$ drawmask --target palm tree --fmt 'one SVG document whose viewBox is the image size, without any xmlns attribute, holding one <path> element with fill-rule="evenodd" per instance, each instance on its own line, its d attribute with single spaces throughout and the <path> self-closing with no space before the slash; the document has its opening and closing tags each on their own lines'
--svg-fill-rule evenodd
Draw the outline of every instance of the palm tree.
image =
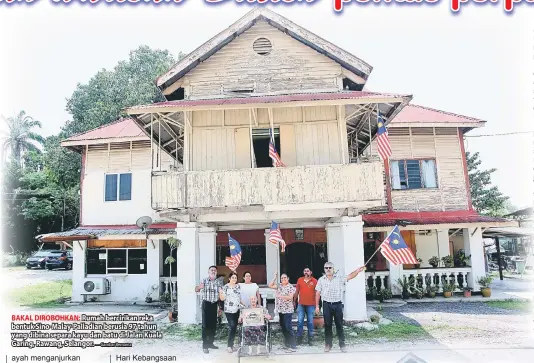
<svg viewBox="0 0 534 363">
<path fill-rule="evenodd" d="M 25 111 L 20 111 L 19 114 L 13 117 L 6 118 L 2 116 L 3 121 L 6 123 L 8 129 L 7 131 L 7 135 L 2 137 L 1 151 L 3 155 L 9 149 L 12 159 L 20 166 L 22 166 L 22 162 L 23 154 L 28 151 L 32 151 L 41 152 L 36 144 L 42 145 L 44 142 L 44 138 L 31 130 L 35 127 L 42 127 L 41 122 L 34 119 L 30 116 L 26 115 Z"/>
</svg>

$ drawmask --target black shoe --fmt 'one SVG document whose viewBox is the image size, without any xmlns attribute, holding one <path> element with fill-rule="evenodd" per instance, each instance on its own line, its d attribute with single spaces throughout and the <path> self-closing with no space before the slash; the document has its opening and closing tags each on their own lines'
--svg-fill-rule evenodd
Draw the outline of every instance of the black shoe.
<svg viewBox="0 0 534 363">
<path fill-rule="evenodd" d="M 210 349 L 220 349 L 218 347 L 212 344 L 212 345 L 209 346 Z"/>
<path fill-rule="evenodd" d="M 308 339 L 308 344 L 309 346 L 313 346 L 313 340 L 310 336 Z"/>
<path fill-rule="evenodd" d="M 298 336 L 297 339 L 297 345 L 302 345 L 303 341 L 303 337 L 302 336 Z"/>
<path fill-rule="evenodd" d="M 203 348 L 203 352 L 206 354 L 210 353 L 208 352 L 210 351 L 206 348 Z"/>
</svg>

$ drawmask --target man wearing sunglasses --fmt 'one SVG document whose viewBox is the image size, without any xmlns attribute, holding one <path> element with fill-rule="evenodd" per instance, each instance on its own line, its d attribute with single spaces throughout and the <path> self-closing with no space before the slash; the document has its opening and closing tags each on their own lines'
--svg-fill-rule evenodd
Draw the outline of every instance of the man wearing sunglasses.
<svg viewBox="0 0 534 363">
<path fill-rule="evenodd" d="M 345 276 L 340 276 L 334 275 L 334 265 L 330 262 L 326 262 L 324 266 L 325 274 L 318 281 L 316 288 L 316 314 L 319 314 L 319 304 L 321 297 L 323 302 L 323 310 L 325 334 L 325 352 L 330 352 L 333 343 L 332 324 L 333 320 L 335 322 L 337 334 L 339 339 L 339 345 L 342 352 L 346 352 L 344 332 L 343 329 L 343 312 L 342 299 L 346 283 L 354 278 L 361 272 L 365 270 L 365 266 L 360 267 L 351 273 Z"/>
</svg>

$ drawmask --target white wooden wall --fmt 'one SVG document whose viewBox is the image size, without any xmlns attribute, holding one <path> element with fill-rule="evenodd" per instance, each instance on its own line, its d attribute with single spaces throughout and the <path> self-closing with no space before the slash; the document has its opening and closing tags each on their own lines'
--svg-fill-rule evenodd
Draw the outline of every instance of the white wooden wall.
<svg viewBox="0 0 534 363">
<path fill-rule="evenodd" d="M 186 91 L 191 99 L 222 94 L 224 89 L 237 89 L 245 87 L 255 87 L 255 92 L 260 93 L 294 90 L 339 90 L 338 79 L 342 72 L 342 67 L 327 57 L 287 35 L 263 21 L 259 22 L 198 66 L 186 75 L 183 80 Z M 264 37 L 270 40 L 272 47 L 271 53 L 267 55 L 259 55 L 253 49 L 253 44 L 256 38 Z"/>
<path fill-rule="evenodd" d="M 457 128 L 394 128 L 388 129 L 392 151 L 392 160 L 427 158 L 436 158 L 436 164 L 438 183 L 438 189 L 392 190 L 392 208 L 396 211 L 435 211 L 464 210 L 468 209 L 465 175 L 462 156 L 459 136 Z M 373 142 L 373 154 L 378 156 L 376 142 Z"/>
<path fill-rule="evenodd" d="M 137 218 L 146 215 L 151 216 L 155 221 L 156 215 L 151 206 L 151 176 L 150 143 L 149 140 L 120 143 L 90 145 L 84 154 L 85 160 L 82 191 L 82 212 L 82 225 L 92 225 L 135 224 Z M 105 201 L 105 174 L 110 173 L 128 173 L 132 173 L 132 197 L 130 201 Z M 173 164 L 172 159 L 166 153 L 161 151 L 162 170 L 169 170 L 168 166 Z M 157 147 L 155 144 L 153 148 L 155 167 L 157 158 Z"/>
<path fill-rule="evenodd" d="M 347 153 L 347 145 L 340 140 L 339 121 L 335 106 L 317 106 L 313 107 L 300 107 L 273 109 L 273 125 L 280 128 L 280 152 L 283 162 L 289 166 L 336 164 L 342 163 L 341 152 Z M 193 129 L 191 142 L 192 154 L 192 170 L 196 171 L 211 170 L 225 170 L 251 168 L 250 118 L 248 109 L 247 110 L 193 111 L 192 120 Z M 252 128 L 270 128 L 267 109 L 256 109 L 257 115 L 252 122 Z"/>
</svg>

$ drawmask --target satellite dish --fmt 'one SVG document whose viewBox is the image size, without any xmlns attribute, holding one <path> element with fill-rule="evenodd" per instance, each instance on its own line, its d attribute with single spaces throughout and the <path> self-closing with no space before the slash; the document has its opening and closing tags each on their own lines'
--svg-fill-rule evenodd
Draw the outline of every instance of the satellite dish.
<svg viewBox="0 0 534 363">
<path fill-rule="evenodd" d="M 140 217 L 136 222 L 137 227 L 141 228 L 143 231 L 144 232 L 145 232 L 147 227 L 152 224 L 152 218 L 148 216 L 142 216 L 144 217 Z"/>
</svg>

